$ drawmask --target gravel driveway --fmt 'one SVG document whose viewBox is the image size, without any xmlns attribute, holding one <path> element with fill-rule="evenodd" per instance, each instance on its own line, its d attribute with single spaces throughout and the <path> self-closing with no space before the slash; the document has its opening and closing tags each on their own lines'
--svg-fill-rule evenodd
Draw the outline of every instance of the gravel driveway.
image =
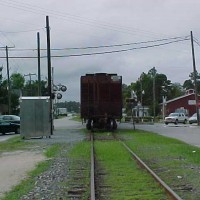
<svg viewBox="0 0 200 200">
<path fill-rule="evenodd" d="M 63 153 L 69 149 L 74 144 L 84 139 L 84 134 L 79 130 L 85 127 L 79 122 L 74 121 L 67 118 L 58 119 L 54 120 L 54 133 L 51 138 L 35 139 L 31 139 L 26 142 L 36 142 L 38 145 L 38 149 L 31 149 L 31 151 L 19 151 L 10 153 L 5 153 L 0 155 L 0 192 L 0 199 L 6 191 L 8 191 L 26 177 L 27 172 L 33 170 L 37 163 L 45 159 L 45 158 L 42 154 L 43 148 L 52 144 L 58 143 L 63 144 L 63 143 L 67 144 L 67 148 L 63 149 Z M 63 195 L 62 193 L 56 194 L 61 188 L 57 189 L 58 182 L 63 181 L 67 176 L 67 171 L 68 160 L 60 156 L 54 161 L 50 169 L 35 180 L 35 188 L 29 193 L 20 199 L 62 199 Z"/>
<path fill-rule="evenodd" d="M 27 172 L 35 167 L 36 163 L 37 163 L 45 159 L 45 157 L 39 152 L 32 152 L 16 151 L 18 152 L 13 152 L 5 153 L 1 154 L 0 159 L 0 178 L 0 198 L 2 197 L 4 193 L 10 190 L 13 186 L 17 185 L 20 181 L 26 177 Z"/>
</svg>

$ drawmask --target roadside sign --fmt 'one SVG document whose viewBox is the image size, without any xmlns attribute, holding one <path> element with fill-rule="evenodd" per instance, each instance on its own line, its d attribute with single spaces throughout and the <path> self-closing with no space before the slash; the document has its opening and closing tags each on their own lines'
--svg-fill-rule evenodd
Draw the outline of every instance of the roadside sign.
<svg viewBox="0 0 200 200">
<path fill-rule="evenodd" d="M 196 100 L 188 100 L 188 105 L 196 105 Z"/>
</svg>

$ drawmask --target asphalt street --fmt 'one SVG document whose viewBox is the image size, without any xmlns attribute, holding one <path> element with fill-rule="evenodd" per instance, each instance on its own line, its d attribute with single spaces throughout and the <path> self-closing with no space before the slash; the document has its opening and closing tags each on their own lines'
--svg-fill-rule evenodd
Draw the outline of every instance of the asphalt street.
<svg viewBox="0 0 200 200">
<path fill-rule="evenodd" d="M 136 124 L 135 127 L 136 129 L 143 130 L 151 132 L 157 133 L 164 136 L 178 139 L 192 145 L 200 147 L 200 126 L 195 125 L 191 125 L 187 124 L 186 125 L 182 124 L 174 125 L 172 124 L 166 125 L 162 123 L 156 123 L 154 124 Z M 133 130 L 133 124 L 129 123 L 121 123 L 120 125 L 119 123 L 119 128 L 132 128 Z"/>
<path fill-rule="evenodd" d="M 162 123 L 156 123 L 154 124 L 136 124 L 135 127 L 137 129 L 157 133 L 164 136 L 178 139 L 192 145 L 200 147 L 200 126 L 185 124 L 187 125 L 182 124 L 174 125 L 172 124 L 166 125 Z M 68 133 L 69 137 L 67 137 L 72 139 L 70 140 L 81 140 L 85 137 L 81 134 L 77 134 L 79 133 L 79 129 L 85 128 L 85 124 L 81 125 L 83 123 L 70 120 L 69 116 L 65 118 L 59 119 L 54 120 L 54 133 L 51 138 L 55 140 L 62 140 L 65 134 L 65 130 L 68 129 L 73 129 L 69 132 Z M 131 123 L 119 123 L 117 128 L 128 129 L 133 129 L 133 124 Z M 0 141 L 4 141 L 11 137 L 15 136 L 15 134 L 7 134 L 5 135 L 0 135 Z"/>
</svg>

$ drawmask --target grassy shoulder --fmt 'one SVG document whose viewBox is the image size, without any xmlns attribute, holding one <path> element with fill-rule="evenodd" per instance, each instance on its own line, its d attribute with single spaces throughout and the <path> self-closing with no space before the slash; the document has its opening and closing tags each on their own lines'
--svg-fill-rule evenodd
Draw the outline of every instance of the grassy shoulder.
<svg viewBox="0 0 200 200">
<path fill-rule="evenodd" d="M 125 139 L 127 144 L 131 147 L 131 149 L 139 155 L 158 175 L 184 199 L 198 199 L 200 192 L 199 172 L 200 166 L 200 148 L 192 146 L 178 140 L 161 136 L 153 133 L 141 131 L 132 131 L 122 130 L 117 133 L 120 137 Z"/>
<path fill-rule="evenodd" d="M 130 147 L 136 153 L 171 187 L 184 199 L 199 199 L 200 193 L 200 184 L 199 180 L 200 166 L 200 149 L 177 140 L 161 136 L 153 133 L 136 130 L 119 130 L 115 133 L 126 142 Z M 165 199 L 162 192 L 159 188 L 153 192 L 157 187 L 151 177 L 149 176 L 134 163 L 130 155 L 126 152 L 121 144 L 117 141 L 113 141 L 111 133 L 107 133 L 96 133 L 96 137 L 98 141 L 95 141 L 95 149 L 97 156 L 97 162 L 103 170 L 103 176 L 101 180 L 105 186 L 109 186 L 109 199 L 135 199 L 158 199 Z M 74 146 L 66 156 L 68 157 L 70 170 L 68 171 L 70 179 L 68 185 L 69 190 L 74 187 L 74 184 L 80 188 L 83 193 L 83 199 L 88 199 L 90 191 L 89 192 L 90 172 L 90 142 L 86 141 L 82 141 L 78 145 Z M 35 170 L 34 170 L 28 174 L 28 178 L 10 192 L 6 196 L 3 200 L 18 199 L 34 187 L 34 178 L 46 170 L 51 164 L 51 159 L 38 164 Z M 0 143 L 0 152 L 7 151 L 13 151 L 21 149 L 26 149 L 30 144 L 20 139 L 20 137 L 16 137 L 4 142 Z M 52 145 L 45 151 L 45 155 L 50 158 L 53 158 L 57 156 L 63 147 L 59 145 Z M 77 178 L 77 174 L 81 176 L 81 179 Z"/>
<path fill-rule="evenodd" d="M 0 142 L 0 152 L 4 152 L 11 151 L 21 150 L 25 149 L 31 145 L 29 144 L 23 140 L 22 140 L 20 136 L 16 136 L 14 137 L 2 142 Z"/>
</svg>

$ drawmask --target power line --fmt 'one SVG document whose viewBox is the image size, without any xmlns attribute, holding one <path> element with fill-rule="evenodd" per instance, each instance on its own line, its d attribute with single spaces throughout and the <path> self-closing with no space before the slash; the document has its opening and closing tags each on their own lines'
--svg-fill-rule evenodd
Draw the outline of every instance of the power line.
<svg viewBox="0 0 200 200">
<path fill-rule="evenodd" d="M 190 36 L 186 36 L 182 37 L 175 37 L 160 39 L 156 40 L 152 40 L 139 42 L 125 43 L 121 44 L 105 45 L 94 46 L 80 47 L 76 47 L 60 48 L 51 48 L 52 51 L 56 51 L 69 50 L 82 50 L 91 49 L 106 48 L 117 47 L 128 46 L 132 45 L 145 44 L 149 43 L 165 41 L 169 40 L 182 39 L 186 39 Z M 11 51 L 35 51 L 38 49 L 11 49 Z M 44 51 L 46 51 L 46 47 L 45 49 L 39 49 Z M 1 47 L 0 49 L 1 51 Z"/>
<path fill-rule="evenodd" d="M 87 53 L 77 54 L 61 55 L 53 55 L 50 57 L 54 58 L 57 58 L 72 57 L 89 56 L 94 55 L 99 55 L 106 54 L 117 53 L 129 51 L 133 50 L 144 49 L 156 47 L 162 46 L 174 43 L 176 43 L 184 41 L 189 40 L 189 37 L 188 39 L 184 38 L 186 39 L 181 39 L 173 41 L 166 42 L 164 43 L 151 45 L 139 47 L 136 47 L 127 49 L 115 50 L 111 51 L 97 52 Z M 13 56 L 8 57 L 10 58 L 17 59 L 21 58 L 19 59 L 30 59 L 37 58 L 37 56 L 19 56 L 15 57 Z M 46 58 L 46 56 L 41 56 L 41 58 Z M 4 57 L 0 57 L 1 58 L 6 58 Z"/>
<path fill-rule="evenodd" d="M 196 38 L 194 38 L 193 40 L 199 47 L 200 45 L 200 44 Z"/>
<path fill-rule="evenodd" d="M 17 33 L 30 32 L 34 32 L 39 30 L 43 30 L 45 28 L 39 28 L 37 29 L 28 30 L 14 31 L 0 31 L 0 33 Z"/>
<path fill-rule="evenodd" d="M 105 48 L 116 47 L 127 46 L 141 44 L 151 43 L 155 42 L 159 42 L 168 40 L 177 39 L 184 39 L 182 38 L 184 37 L 174 37 L 172 38 L 167 38 L 155 40 L 145 41 L 141 42 L 127 43 L 122 44 L 106 45 L 95 46 L 81 47 L 74 47 L 70 48 L 54 49 L 50 49 L 53 50 L 57 51 L 64 50 L 77 50 L 92 49 Z M 189 37 L 190 36 L 185 36 L 184 38 L 185 38 Z"/>
</svg>

